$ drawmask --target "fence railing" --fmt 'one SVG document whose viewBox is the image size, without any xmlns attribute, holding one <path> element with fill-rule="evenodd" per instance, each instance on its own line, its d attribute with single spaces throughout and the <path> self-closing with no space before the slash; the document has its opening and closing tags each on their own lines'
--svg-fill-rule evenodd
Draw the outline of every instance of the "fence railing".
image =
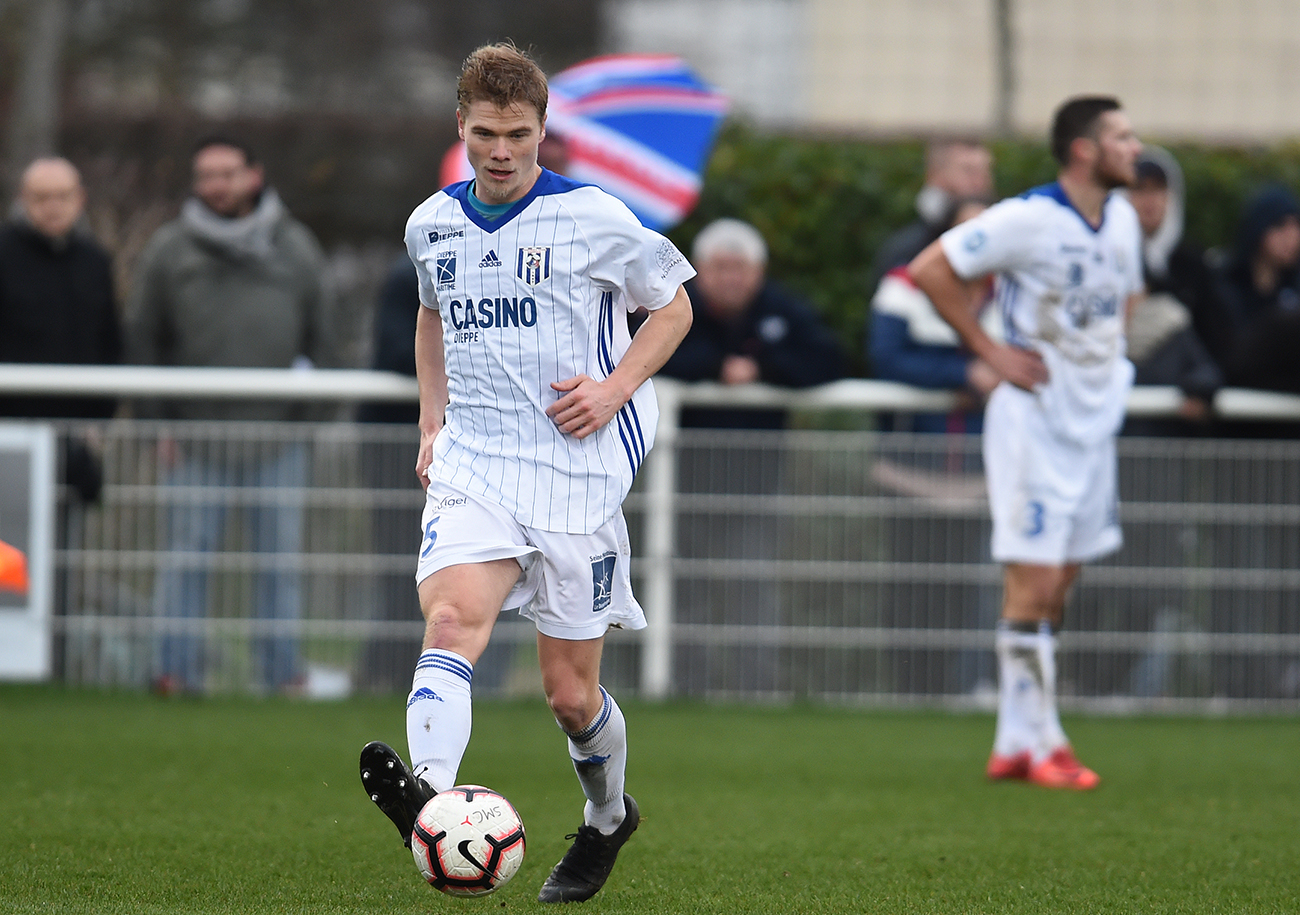
<svg viewBox="0 0 1300 915">
<path fill-rule="evenodd" d="M 864 702 L 984 702 L 993 686 L 992 636 L 1001 575 L 987 555 L 988 524 L 977 439 L 858 431 L 727 432 L 678 428 L 683 406 L 730 406 L 855 413 L 949 410 L 952 395 L 857 379 L 806 391 L 656 382 L 662 415 L 657 444 L 628 502 L 638 591 L 651 625 L 642 634 L 613 633 L 606 662 L 611 681 L 646 696 L 811 697 Z M 325 692 L 344 681 L 354 688 L 405 689 L 421 631 L 412 576 L 422 495 L 413 483 L 414 430 L 346 422 L 288 425 L 116 421 L 106 424 L 64 424 L 63 434 L 96 438 L 107 481 L 101 503 L 82 511 L 66 491 L 61 519 L 55 628 L 59 675 L 72 681 L 143 684 L 168 663 L 210 690 L 279 687 L 278 677 Z M 1062 640 L 1063 701 L 1079 706 L 1295 709 L 1300 692 L 1300 449 L 1298 441 L 1129 439 L 1120 444 L 1125 550 L 1084 572 Z M 0 393 L 359 401 L 415 399 L 414 380 L 374 372 L 0 366 Z M 510 689 L 530 682 L 531 627 L 504 618 L 475 679 L 478 690 Z M 1300 397 L 1229 389 L 1215 403 L 1223 418 L 1300 420 Z M 1172 416 L 1180 397 L 1174 389 L 1142 388 L 1131 394 L 1131 416 Z"/>
</svg>

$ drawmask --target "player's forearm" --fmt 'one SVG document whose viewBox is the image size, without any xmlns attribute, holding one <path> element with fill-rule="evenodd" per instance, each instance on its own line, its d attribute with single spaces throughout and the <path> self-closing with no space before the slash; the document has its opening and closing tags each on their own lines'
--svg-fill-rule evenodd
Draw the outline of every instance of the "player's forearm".
<svg viewBox="0 0 1300 915">
<path fill-rule="evenodd" d="M 984 331 L 970 306 L 969 290 L 961 278 L 956 274 L 946 256 L 939 241 L 934 241 L 908 265 L 908 271 L 914 283 L 929 299 L 940 316 L 951 325 L 968 349 L 979 357 L 988 359 L 989 352 L 998 346 Z"/>
<path fill-rule="evenodd" d="M 685 337 L 691 326 L 693 317 L 690 301 L 684 288 L 679 286 L 676 294 L 669 304 L 652 312 L 638 330 L 626 352 L 606 381 L 615 384 L 625 401 L 648 379 L 664 365 Z"/>
<path fill-rule="evenodd" d="M 439 312 L 421 305 L 416 329 L 415 344 L 415 358 L 419 395 L 419 427 L 422 433 L 434 434 L 442 428 L 448 397 L 443 345 L 443 326 Z"/>
</svg>

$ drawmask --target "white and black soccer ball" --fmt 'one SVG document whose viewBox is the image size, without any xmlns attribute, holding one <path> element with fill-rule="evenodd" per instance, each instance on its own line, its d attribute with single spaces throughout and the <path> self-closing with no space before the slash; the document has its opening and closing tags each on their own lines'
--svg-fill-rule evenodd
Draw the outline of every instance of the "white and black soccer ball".
<svg viewBox="0 0 1300 915">
<path fill-rule="evenodd" d="M 505 884 L 518 872 L 525 856 L 525 834 L 522 820 L 511 803 L 499 793 L 481 786 L 460 785 L 439 793 L 429 800 L 419 814 L 411 836 L 411 847 L 416 865 L 429 884 L 436 889 L 453 896 L 479 896 L 489 894 Z"/>
</svg>

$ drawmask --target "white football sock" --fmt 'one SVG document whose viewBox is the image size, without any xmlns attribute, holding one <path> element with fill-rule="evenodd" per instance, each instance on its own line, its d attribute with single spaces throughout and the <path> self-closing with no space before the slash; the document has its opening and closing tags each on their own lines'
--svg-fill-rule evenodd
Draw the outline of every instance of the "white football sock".
<svg viewBox="0 0 1300 915">
<path fill-rule="evenodd" d="M 585 822 L 607 836 L 616 830 L 626 815 L 623 799 L 627 753 L 625 718 L 615 700 L 601 686 L 602 706 L 591 722 L 578 733 L 567 733 L 569 752 L 587 802 L 584 809 Z"/>
<path fill-rule="evenodd" d="M 419 657 L 407 706 L 407 737 L 412 772 L 440 792 L 455 786 L 457 771 L 470 739 L 472 721 L 471 690 L 473 668 L 467 659 L 453 652 L 439 649 L 427 649 Z"/>
<path fill-rule="evenodd" d="M 1057 640 L 1048 621 L 1044 620 L 1041 624 L 1037 636 L 1037 650 L 1039 666 L 1042 672 L 1043 682 L 1042 700 L 1043 704 L 1042 721 L 1042 728 L 1039 739 L 1039 751 L 1043 759 L 1057 749 L 1068 744 L 1068 740 L 1060 723 L 1056 699 L 1056 652 Z M 1036 761 L 1041 756 L 1036 753 Z"/>
<path fill-rule="evenodd" d="M 997 722 L 995 731 L 994 752 L 1006 757 L 1038 748 L 1041 725 L 1043 685 L 1038 652 L 1038 634 L 1015 630 L 1002 620 L 997 629 L 995 644 L 999 670 L 999 692 Z"/>
</svg>

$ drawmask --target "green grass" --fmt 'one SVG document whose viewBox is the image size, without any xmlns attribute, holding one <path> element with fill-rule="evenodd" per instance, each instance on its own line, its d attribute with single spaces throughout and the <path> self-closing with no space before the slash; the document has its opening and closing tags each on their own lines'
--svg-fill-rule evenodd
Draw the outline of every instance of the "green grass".
<svg viewBox="0 0 1300 915">
<path fill-rule="evenodd" d="M 625 704 L 632 750 L 628 782 L 645 815 L 604 892 L 577 910 L 586 913 L 744 913 L 1300 912 L 1300 730 L 1295 719 L 1072 719 L 1065 722 L 1082 756 L 1103 774 L 1103 787 L 1090 794 L 1056 793 L 1022 785 L 988 785 L 981 776 L 993 726 L 990 717 L 825 709 Z M 541 911 L 535 892 L 579 819 L 581 800 L 561 736 L 540 702 L 480 703 L 461 779 L 491 785 L 514 800 L 528 825 L 528 856 L 518 877 L 496 895 L 472 901 L 443 898 L 423 885 L 395 831 L 367 800 L 356 777 L 356 752 L 370 738 L 405 746 L 402 701 L 395 699 L 322 704 L 229 699 L 198 701 L 10 686 L 0 691 L 0 913 L 384 913 Z"/>
</svg>

